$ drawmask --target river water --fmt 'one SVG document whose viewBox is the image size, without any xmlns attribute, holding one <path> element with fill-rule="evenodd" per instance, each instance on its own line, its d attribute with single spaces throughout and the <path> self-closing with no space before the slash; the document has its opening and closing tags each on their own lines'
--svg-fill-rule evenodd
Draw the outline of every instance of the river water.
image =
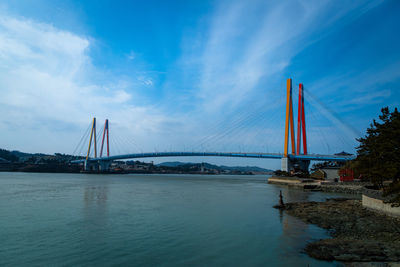
<svg viewBox="0 0 400 267">
<path fill-rule="evenodd" d="M 307 242 L 325 237 L 327 232 L 317 227 L 308 225 L 271 207 L 278 202 L 279 189 L 283 191 L 284 201 L 299 201 L 322 200 L 336 195 L 317 192 L 305 192 L 267 184 L 267 176 L 140 175 L 48 174 L 38 173 L 0 173 L 0 266 L 156 266 L 335 266 L 339 263 L 317 261 L 308 257 L 302 250 Z"/>
</svg>

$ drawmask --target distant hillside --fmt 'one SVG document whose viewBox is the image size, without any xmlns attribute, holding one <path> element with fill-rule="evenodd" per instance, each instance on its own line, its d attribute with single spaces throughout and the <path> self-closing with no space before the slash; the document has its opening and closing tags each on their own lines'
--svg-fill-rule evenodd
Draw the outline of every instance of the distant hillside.
<svg viewBox="0 0 400 267">
<path fill-rule="evenodd" d="M 235 174 L 242 173 L 273 173 L 273 170 L 263 168 L 255 166 L 221 166 L 215 165 L 208 163 L 199 163 L 183 162 L 176 161 L 172 162 L 165 162 L 155 165 L 159 167 L 180 168 L 182 169 L 173 171 L 194 172 L 200 172 L 202 166 L 209 171 L 216 173 L 231 173 Z M 80 158 L 84 157 L 78 157 L 57 153 L 51 155 L 40 153 L 28 153 L 17 151 L 9 151 L 4 149 L 0 149 L 0 161 L 3 165 L 8 162 L 16 162 L 28 164 L 58 163 L 68 163 L 71 159 Z M 139 164 L 146 165 L 150 165 L 152 164 L 137 161 Z M 127 161 L 127 163 L 135 163 L 136 161 L 131 161 Z"/>
<path fill-rule="evenodd" d="M 207 163 L 203 163 L 204 167 L 208 169 L 225 170 L 233 171 L 250 172 L 273 172 L 273 170 L 263 168 L 255 166 L 232 166 L 234 167 L 228 166 L 220 166 Z M 183 162 L 173 161 L 175 162 L 164 162 L 156 165 L 158 166 L 173 167 L 184 166 L 201 165 L 201 163 L 197 163 Z"/>
<path fill-rule="evenodd" d="M 6 149 L 0 149 L 0 157 L 2 160 L 2 162 L 32 162 L 37 163 L 51 160 L 52 161 L 63 162 L 67 162 L 69 161 L 73 158 L 83 158 L 81 157 L 77 157 L 70 155 L 56 153 L 53 155 L 46 154 L 42 153 L 27 153 L 19 151 L 13 150 L 15 151 L 4 150 Z"/>
<path fill-rule="evenodd" d="M 46 154 L 40 153 L 27 153 L 19 151 L 13 150 L 15 151 L 11 151 L 10 153 L 15 156 L 20 160 L 18 161 L 23 161 L 31 157 L 35 156 L 44 157 L 42 156 L 47 156 Z"/>
</svg>

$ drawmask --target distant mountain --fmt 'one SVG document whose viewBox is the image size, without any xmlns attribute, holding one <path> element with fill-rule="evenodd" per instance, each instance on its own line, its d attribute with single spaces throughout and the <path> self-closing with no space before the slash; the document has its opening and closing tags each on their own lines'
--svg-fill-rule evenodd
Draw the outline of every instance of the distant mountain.
<svg viewBox="0 0 400 267">
<path fill-rule="evenodd" d="M 203 164 L 205 168 L 209 169 L 226 170 L 232 171 L 251 172 L 273 172 L 273 170 L 263 168 L 255 166 L 232 166 L 234 167 L 228 166 L 220 166 L 207 163 L 197 163 L 183 162 L 176 161 L 172 162 L 164 162 L 156 165 L 159 166 L 172 167 L 196 165 L 197 166 Z"/>
</svg>

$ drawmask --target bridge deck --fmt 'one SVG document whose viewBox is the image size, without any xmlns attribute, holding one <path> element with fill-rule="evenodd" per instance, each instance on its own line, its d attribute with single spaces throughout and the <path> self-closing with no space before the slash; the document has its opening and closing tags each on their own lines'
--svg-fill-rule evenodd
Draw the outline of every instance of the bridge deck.
<svg viewBox="0 0 400 267">
<path fill-rule="evenodd" d="M 142 158 L 170 157 L 194 157 L 198 156 L 215 157 L 233 157 L 256 158 L 277 159 L 281 159 L 285 156 L 283 154 L 275 153 L 263 153 L 251 152 L 247 153 L 241 152 L 151 152 L 147 153 L 139 153 L 119 155 L 97 158 L 89 158 L 88 161 L 108 161 L 129 159 Z M 355 158 L 354 156 L 346 156 L 328 155 L 311 154 L 307 155 L 288 155 L 289 158 L 294 159 L 300 160 L 331 161 L 347 161 L 351 160 Z M 74 160 L 70 163 L 82 163 L 86 160 Z"/>
</svg>

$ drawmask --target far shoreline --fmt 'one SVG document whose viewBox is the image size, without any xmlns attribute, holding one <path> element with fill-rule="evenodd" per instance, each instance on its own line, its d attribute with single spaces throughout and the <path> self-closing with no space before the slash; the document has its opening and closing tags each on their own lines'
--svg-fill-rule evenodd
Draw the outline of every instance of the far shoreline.
<svg viewBox="0 0 400 267">
<path fill-rule="evenodd" d="M 115 175 L 138 174 L 152 174 L 167 175 L 171 174 L 172 175 L 176 174 L 183 175 L 199 175 L 220 176 L 224 175 L 241 176 L 266 176 L 266 179 L 272 175 L 273 174 L 263 173 L 205 173 L 195 172 L 191 173 L 179 172 L 112 172 L 114 171 L 106 172 L 96 172 L 74 171 L 33 171 L 11 170 L 0 170 L 0 173 L 40 173 L 53 174 L 57 173 L 62 174 L 77 174 L 110 175 Z"/>
</svg>

